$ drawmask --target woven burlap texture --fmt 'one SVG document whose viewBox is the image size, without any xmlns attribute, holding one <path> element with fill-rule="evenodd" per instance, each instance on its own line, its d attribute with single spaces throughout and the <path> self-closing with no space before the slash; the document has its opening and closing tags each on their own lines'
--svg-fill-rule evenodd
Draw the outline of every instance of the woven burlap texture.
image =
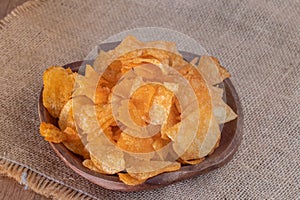
<svg viewBox="0 0 300 200">
<path fill-rule="evenodd" d="M 279 199 L 288 198 L 292 199 L 299 198 L 300 190 L 300 127 L 299 123 L 300 115 L 300 1 L 263 1 L 259 0 L 245 1 L 236 0 L 230 1 L 173 1 L 169 0 L 155 1 L 138 0 L 104 1 L 46 0 L 48 1 L 31 1 L 18 8 L 0 23 L 0 65 L 1 69 L 0 78 L 1 89 L 0 96 L 0 171 L 19 179 L 23 171 L 28 174 L 29 187 L 42 194 L 59 198 L 80 198 L 87 197 L 115 199 L 185 199 L 232 198 L 261 199 L 272 198 Z M 37 106 L 38 98 L 42 85 L 42 72 L 51 65 L 61 65 L 83 59 L 95 45 L 111 35 L 130 28 L 153 26 L 169 28 L 187 34 L 202 44 L 209 53 L 219 58 L 221 62 L 232 74 L 232 80 L 240 97 L 244 114 L 244 133 L 241 146 L 231 162 L 218 170 L 156 190 L 139 192 L 127 193 L 106 190 L 87 181 L 68 168 L 55 154 L 48 143 L 38 134 L 39 123 Z"/>
</svg>

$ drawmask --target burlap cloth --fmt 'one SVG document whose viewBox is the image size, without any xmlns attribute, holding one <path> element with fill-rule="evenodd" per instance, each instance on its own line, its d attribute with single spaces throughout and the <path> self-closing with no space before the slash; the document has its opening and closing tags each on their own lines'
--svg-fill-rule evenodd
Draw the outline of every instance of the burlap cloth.
<svg viewBox="0 0 300 200">
<path fill-rule="evenodd" d="M 0 171 L 11 176 L 39 193 L 57 198 L 68 198 L 81 199 L 85 198 L 132 199 L 202 199 L 213 198 L 222 199 L 226 198 L 263 199 L 270 198 L 281 199 L 288 198 L 293 199 L 300 198 L 300 124 L 300 98 L 300 1 L 225 1 L 148 1 L 144 0 L 114 1 L 94 1 L 50 0 L 48 1 L 30 1 L 15 10 L 0 23 L 0 44 L 1 50 L 0 65 L 1 69 L 0 78 L 1 87 L 0 98 Z M 240 97 L 245 117 L 243 141 L 238 151 L 231 162 L 225 166 L 207 174 L 159 189 L 150 191 L 127 193 L 110 191 L 93 184 L 77 175 L 62 162 L 38 133 L 39 122 L 37 108 L 38 96 L 43 83 L 41 77 L 44 70 L 51 65 L 60 65 L 83 59 L 96 44 L 113 34 L 130 28 L 147 26 L 157 26 L 169 28 L 182 32 L 194 38 L 202 44 L 210 54 L 220 58 L 222 64 L 228 68 L 232 75 L 232 80 Z"/>
</svg>

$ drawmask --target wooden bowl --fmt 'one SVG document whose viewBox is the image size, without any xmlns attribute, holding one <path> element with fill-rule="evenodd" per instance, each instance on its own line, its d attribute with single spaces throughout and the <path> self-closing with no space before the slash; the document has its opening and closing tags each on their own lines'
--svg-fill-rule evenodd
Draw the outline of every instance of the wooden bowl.
<svg viewBox="0 0 300 200">
<path fill-rule="evenodd" d="M 117 176 L 111 175 L 105 175 L 89 170 L 82 165 L 83 158 L 71 152 L 62 144 L 58 144 L 50 143 L 51 146 L 56 153 L 65 163 L 68 166 L 77 173 L 92 182 L 107 189 L 122 191 L 137 191 L 153 189 L 171 184 L 175 182 L 200 175 L 206 173 L 222 166 L 231 160 L 241 142 L 242 136 L 243 115 L 241 105 L 237 94 L 230 80 L 226 79 L 224 83 L 225 92 L 227 103 L 237 114 L 238 118 L 230 122 L 224 124 L 221 135 L 220 145 L 214 152 L 212 155 L 206 157 L 204 161 L 196 165 L 182 166 L 180 170 L 161 174 L 149 179 L 145 183 L 135 186 L 129 186 L 120 181 Z M 41 91 L 38 104 L 39 117 L 41 122 L 47 122 L 57 125 L 57 120 L 50 116 L 50 115 L 43 105 L 42 100 L 42 91 Z M 83 61 L 79 61 L 65 65 L 64 67 L 70 67 L 73 71 L 77 71 L 83 62 Z M 181 52 L 185 59 L 189 61 L 198 55 L 186 52 Z M 119 43 L 108 43 L 100 47 L 105 50 L 113 49 Z M 92 64 L 92 61 L 86 61 L 83 63 L 88 63 Z"/>
</svg>

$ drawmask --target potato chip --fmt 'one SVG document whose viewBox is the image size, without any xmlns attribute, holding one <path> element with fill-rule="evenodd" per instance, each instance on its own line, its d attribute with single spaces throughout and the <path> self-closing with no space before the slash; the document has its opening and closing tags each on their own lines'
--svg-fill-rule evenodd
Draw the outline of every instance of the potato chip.
<svg viewBox="0 0 300 200">
<path fill-rule="evenodd" d="M 86 159 L 90 157 L 89 154 L 89 153 L 84 146 L 77 132 L 73 129 L 69 127 L 67 127 L 64 131 L 67 137 L 67 139 L 63 141 L 63 143 L 68 149 L 74 153 L 82 156 Z"/>
<path fill-rule="evenodd" d="M 231 108 L 224 102 L 222 98 L 223 94 L 223 89 L 211 86 L 212 87 L 209 87 L 212 99 L 213 108 L 213 112 L 217 122 L 220 124 L 222 124 L 230 121 L 235 119 L 237 116 Z"/>
<path fill-rule="evenodd" d="M 106 70 L 102 73 L 101 78 L 107 81 L 108 83 L 107 87 L 112 88 L 118 81 L 121 77 L 122 76 L 121 69 L 122 63 L 118 60 L 114 60 L 111 64 L 107 66 Z"/>
<path fill-rule="evenodd" d="M 141 77 L 144 80 L 154 80 L 157 76 L 158 73 L 161 69 L 157 66 L 153 64 L 149 63 L 144 63 L 137 67 L 133 68 L 132 69 L 133 72 L 137 78 Z"/>
<path fill-rule="evenodd" d="M 173 126 L 180 122 L 180 114 L 176 106 L 176 102 L 178 102 L 177 98 L 174 98 L 174 100 L 170 108 L 170 111 L 167 119 L 165 123 L 162 125 L 161 130 L 161 134 L 163 139 L 169 139 L 169 138 L 174 140 L 174 138 L 177 134 L 176 132 L 178 129 L 178 127 L 176 128 Z M 172 126 L 174 131 L 175 129 L 175 133 L 171 133 L 172 129 L 171 130 Z"/>
<path fill-rule="evenodd" d="M 178 160 L 181 164 L 190 165 L 195 165 L 200 163 L 204 161 L 205 160 L 204 156 L 203 158 L 191 160 L 186 160 L 178 159 Z"/>
<path fill-rule="evenodd" d="M 114 174 L 124 170 L 125 168 L 124 153 L 117 148 L 102 132 L 98 131 L 99 132 L 93 132 L 88 134 L 87 137 L 87 142 L 86 147 L 90 154 L 91 159 L 96 167 L 102 171 L 107 174 Z"/>
<path fill-rule="evenodd" d="M 95 111 L 97 115 L 97 120 L 100 127 L 104 130 L 108 128 L 109 126 L 113 125 L 115 121 L 113 116 L 112 113 L 112 105 L 110 104 L 106 104 L 104 105 L 95 105 Z"/>
<path fill-rule="evenodd" d="M 96 72 L 100 74 L 102 74 L 110 63 L 114 60 L 110 58 L 112 57 L 106 52 L 102 50 L 101 49 L 93 64 L 94 67 Z"/>
<path fill-rule="evenodd" d="M 83 166 L 84 166 L 91 170 L 102 174 L 106 174 L 107 173 L 98 168 L 97 167 L 93 162 L 93 161 L 89 159 L 86 159 L 82 162 Z"/>
<path fill-rule="evenodd" d="M 75 79 L 77 75 L 77 73 L 72 73 L 71 68 L 65 69 L 61 67 L 54 66 L 49 68 L 44 72 L 43 79 L 44 83 L 43 96 L 43 104 L 52 116 L 56 118 L 60 116 L 59 115 L 63 107 L 67 102 L 67 101 L 71 99 L 72 93 L 74 87 Z"/>
<path fill-rule="evenodd" d="M 67 139 L 67 138 L 66 134 L 61 131 L 55 126 L 53 124 L 42 122 L 40 125 L 40 133 L 44 138 L 47 141 L 55 143 L 60 143 Z"/>
<path fill-rule="evenodd" d="M 143 78 L 141 76 L 135 77 L 135 75 L 131 76 L 131 74 L 127 74 L 126 77 L 124 77 L 118 82 L 116 86 L 112 88 L 112 90 L 113 94 L 124 99 L 129 99 L 129 98 L 140 86 L 144 84 Z"/>
<path fill-rule="evenodd" d="M 152 64 L 156 66 L 160 66 L 162 64 L 157 59 L 153 58 L 136 58 L 136 57 L 130 60 L 122 60 L 122 57 L 118 59 L 120 60 L 122 64 L 121 73 L 124 74 L 130 70 L 134 68 L 138 68 L 138 67 L 143 65 L 144 64 Z"/>
<path fill-rule="evenodd" d="M 115 49 L 107 52 L 101 51 L 100 52 L 98 56 L 95 60 L 94 65 L 96 72 L 100 72 L 106 69 L 106 67 L 119 57 L 123 55 L 133 51 L 137 51 L 148 48 L 159 49 L 174 53 L 175 54 L 180 55 L 176 48 L 176 44 L 172 42 L 162 41 L 142 42 L 138 40 L 133 36 L 128 35 Z"/>
<path fill-rule="evenodd" d="M 201 56 L 200 59 L 198 66 L 198 68 L 201 73 L 201 74 L 209 85 L 214 85 L 222 82 L 225 78 L 229 78 L 230 76 L 229 72 L 223 67 L 222 67 L 217 59 L 211 56 Z"/>
<path fill-rule="evenodd" d="M 73 97 L 84 95 L 89 98 L 96 104 L 104 104 L 108 103 L 108 99 L 110 92 L 110 91 L 109 87 L 110 83 L 104 79 L 100 77 L 100 75 L 96 72 L 95 71 L 92 66 L 86 64 L 85 75 L 86 76 L 78 75 L 76 79 L 75 89 L 73 95 Z"/>
<path fill-rule="evenodd" d="M 96 110 L 96 106 L 94 104 L 91 99 L 85 96 L 77 96 L 72 99 L 73 103 L 73 114 L 77 129 L 83 131 L 78 134 L 82 133 L 95 132 L 100 129 L 99 128 L 99 124 L 97 120 Z"/>
<path fill-rule="evenodd" d="M 73 107 L 73 102 L 71 98 L 64 106 L 59 116 L 58 124 L 61 130 L 63 131 L 68 127 L 72 128 L 72 129 L 76 130 L 75 122 L 73 116 L 73 110 L 72 105 Z"/>
<path fill-rule="evenodd" d="M 130 165 L 130 167 L 126 168 L 127 171 L 130 176 L 136 179 L 140 180 L 144 180 L 152 177 L 165 172 L 169 172 L 179 170 L 181 166 L 181 164 L 177 162 L 161 161 L 134 161 L 128 165 Z"/>
<path fill-rule="evenodd" d="M 168 160 L 168 155 L 171 150 L 172 146 L 167 146 L 170 144 L 171 140 L 169 138 L 163 139 L 165 138 L 162 138 L 160 133 L 159 133 L 152 137 L 153 141 L 152 145 L 154 150 L 155 150 L 156 154 L 159 157 L 153 159 L 160 160 Z"/>
<path fill-rule="evenodd" d="M 119 179 L 123 182 L 128 185 L 135 186 L 133 185 L 138 185 L 143 183 L 147 180 L 146 179 L 142 180 L 137 179 L 131 176 L 127 173 L 118 173 Z"/>
<path fill-rule="evenodd" d="M 215 116 L 212 116 L 208 131 L 207 132 L 204 137 L 199 139 L 200 140 L 196 140 L 196 142 L 201 142 L 198 146 L 197 156 L 200 158 L 207 156 L 214 148 L 220 137 L 221 132 L 220 131 L 219 126 L 214 117 Z M 189 160 L 185 158 L 188 157 L 188 154 L 191 153 L 189 148 L 186 153 L 182 156 L 180 157 L 184 159 L 185 160 Z M 193 153 L 196 151 L 192 152 Z"/>
<path fill-rule="evenodd" d="M 155 89 L 156 88 L 151 85 L 144 85 L 136 90 L 131 97 L 129 101 L 125 99 L 120 102 L 120 105 L 116 114 L 117 114 L 117 119 L 128 128 L 137 130 L 141 130 L 140 127 L 146 126 L 149 122 L 150 120 L 149 115 L 149 111 L 151 104 L 153 96 L 155 93 Z M 122 96 L 126 96 L 125 94 Z"/>
<path fill-rule="evenodd" d="M 151 138 L 142 138 L 134 137 L 130 135 L 123 132 L 122 132 L 117 142 L 117 146 L 126 151 L 128 151 L 134 153 L 146 153 L 153 152 L 154 150 L 152 145 L 153 143 L 153 139 Z"/>
<path fill-rule="evenodd" d="M 150 84 L 148 84 L 138 88 L 132 95 L 129 101 L 128 109 L 132 119 L 136 124 L 140 126 L 144 126 L 148 124 L 150 122 L 149 111 L 152 104 L 154 94 L 156 93 L 156 87 Z"/>
<path fill-rule="evenodd" d="M 156 89 L 153 100 L 151 105 L 151 109 L 149 111 L 149 115 L 151 119 L 151 121 L 150 123 L 154 125 L 162 125 L 167 119 L 170 113 L 170 111 L 173 101 L 174 95 L 171 91 L 160 85 L 156 85 Z"/>
</svg>

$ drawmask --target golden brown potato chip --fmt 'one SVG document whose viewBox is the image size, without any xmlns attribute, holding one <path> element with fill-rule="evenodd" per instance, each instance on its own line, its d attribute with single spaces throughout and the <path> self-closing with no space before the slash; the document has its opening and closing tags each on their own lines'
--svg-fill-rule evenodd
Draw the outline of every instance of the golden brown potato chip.
<svg viewBox="0 0 300 200">
<path fill-rule="evenodd" d="M 154 125 L 160 125 L 164 124 L 166 120 L 167 120 L 170 113 L 170 110 L 173 102 L 174 94 L 169 90 L 165 87 L 161 85 L 156 85 L 156 89 L 149 113 L 150 119 L 151 117 L 151 121 L 150 123 Z"/>
<path fill-rule="evenodd" d="M 77 132 L 73 129 L 69 127 L 67 127 L 64 131 L 65 135 L 66 133 L 67 138 L 63 143 L 68 149 L 74 153 L 82 156 L 86 159 L 90 157 L 89 154 L 89 153 L 84 146 Z"/>
<path fill-rule="evenodd" d="M 165 138 L 162 138 L 160 133 L 152 137 L 153 141 L 152 145 L 154 150 L 155 150 L 156 154 L 159 157 L 155 159 L 158 160 L 167 160 L 168 155 L 171 150 L 172 146 L 170 145 L 169 145 L 171 141 L 169 138 L 163 139 Z"/>
<path fill-rule="evenodd" d="M 119 172 L 125 169 L 124 153 L 120 149 L 116 147 L 114 142 L 112 142 L 110 138 L 108 138 L 106 134 L 97 127 L 98 119 L 95 120 L 95 114 L 88 112 L 87 115 L 89 116 L 84 116 L 85 114 L 80 115 L 83 117 L 79 120 L 90 120 L 91 123 L 82 123 L 85 127 L 84 134 L 86 134 L 86 140 L 85 148 L 89 151 L 91 159 L 98 169 L 103 171 L 108 174 L 114 174 Z M 82 109 L 83 113 L 89 110 Z"/>
<path fill-rule="evenodd" d="M 209 124 L 209 128 L 207 132 L 204 136 L 204 137 L 198 139 L 198 141 L 196 140 L 198 143 L 199 141 L 202 143 L 198 144 L 197 151 L 197 156 L 201 158 L 207 156 L 214 148 L 220 137 L 221 132 L 220 131 L 219 126 L 214 117 L 213 115 Z M 190 150 L 194 150 L 190 148 L 191 149 L 188 149 L 186 153 L 180 157 L 184 160 L 190 160 L 185 158 L 192 152 L 193 153 L 195 153 L 195 151 L 188 151 Z"/>
<path fill-rule="evenodd" d="M 94 164 L 102 173 L 109 174 L 114 174 L 119 172 L 125 169 L 125 164 L 123 160 L 118 160 L 119 156 L 113 152 L 107 151 L 108 152 L 103 152 L 99 160 L 99 156 L 96 154 L 91 154 L 91 159 Z M 104 158 L 104 155 L 107 155 L 107 158 Z M 109 160 L 110 159 L 112 160 Z"/>
<path fill-rule="evenodd" d="M 93 68 L 92 66 L 88 65 L 86 65 L 85 74 L 84 76 L 80 75 L 77 76 L 76 81 L 75 88 L 74 92 L 72 96 L 74 97 L 82 95 L 84 95 L 89 98 L 96 104 L 106 104 L 108 101 L 108 97 L 110 93 L 110 89 L 106 86 L 110 85 L 109 82 L 102 78 L 100 76 Z"/>
<path fill-rule="evenodd" d="M 102 129 L 103 130 L 107 129 L 109 126 L 113 125 L 115 121 L 113 116 L 112 113 L 112 105 L 110 104 L 107 104 L 103 105 L 95 105 L 95 111 L 97 115 L 97 119 L 98 123 Z"/>
<path fill-rule="evenodd" d="M 174 53 L 175 54 L 180 55 L 178 51 L 177 52 L 176 44 L 172 42 L 162 41 L 161 41 L 142 42 L 138 40 L 133 36 L 130 35 L 123 39 L 123 41 L 116 48 L 107 52 L 101 51 L 100 52 L 100 53 L 95 60 L 94 65 L 95 69 L 97 72 L 101 72 L 116 59 L 121 56 L 130 52 L 148 48 L 159 49 Z"/>
<path fill-rule="evenodd" d="M 106 81 L 110 84 L 107 85 L 105 85 L 111 89 L 118 81 L 121 77 L 122 75 L 121 71 L 122 63 L 118 60 L 114 60 L 111 64 L 107 66 L 106 70 L 101 74 L 101 79 L 107 80 Z"/>
<path fill-rule="evenodd" d="M 135 57 L 131 59 L 127 60 L 126 61 L 123 57 L 119 57 L 121 58 L 117 58 L 121 61 L 122 64 L 121 73 L 124 74 L 130 70 L 134 68 L 138 68 L 146 64 L 151 64 L 155 66 L 161 66 L 161 62 L 159 61 L 155 58 L 143 58 Z"/>
<path fill-rule="evenodd" d="M 183 164 L 190 165 L 195 165 L 200 163 L 204 161 L 205 159 L 206 158 L 202 158 L 198 159 L 190 160 L 185 160 L 179 159 L 179 162 Z"/>
<path fill-rule="evenodd" d="M 88 159 L 87 159 L 83 161 L 82 164 L 89 169 L 93 171 L 98 172 L 102 174 L 106 174 L 105 172 L 100 169 L 99 170 L 95 164 L 94 164 L 92 160 Z"/>
<path fill-rule="evenodd" d="M 132 163 L 131 167 L 130 167 L 126 169 L 128 173 L 130 176 L 139 180 L 144 180 L 152 177 L 165 172 L 169 172 L 179 170 L 181 166 L 181 164 L 177 162 L 159 161 L 136 161 Z"/>
<path fill-rule="evenodd" d="M 132 119 L 136 124 L 140 126 L 144 126 L 148 124 L 150 120 L 149 113 L 150 108 L 152 103 L 154 94 L 156 93 L 156 87 L 150 84 L 148 84 L 140 87 L 134 92 L 129 101 L 128 109 Z"/>
<path fill-rule="evenodd" d="M 140 86 L 144 85 L 145 82 L 144 82 L 142 77 L 140 76 L 135 77 L 135 75 L 131 74 L 127 74 L 124 78 L 120 80 L 117 84 L 112 90 L 114 94 L 115 95 L 122 98 L 123 99 L 129 99 L 129 97 L 133 95 L 133 94 Z"/>
<path fill-rule="evenodd" d="M 40 125 L 40 133 L 44 138 L 47 141 L 55 143 L 60 143 L 67 139 L 67 138 L 66 134 L 61 131 L 55 126 L 52 124 L 47 123 L 43 122 Z"/>
<path fill-rule="evenodd" d="M 212 86 L 210 87 L 209 87 L 212 99 L 213 108 L 213 112 L 217 122 L 220 124 L 222 124 L 230 121 L 235 119 L 237 116 L 231 108 L 224 102 L 222 98 L 223 94 L 223 89 Z"/>
<path fill-rule="evenodd" d="M 217 59 L 211 56 L 205 56 L 205 55 L 200 57 L 198 68 L 201 73 L 201 74 L 209 85 L 214 85 L 222 82 L 225 78 L 229 78 L 230 76 L 229 72 L 223 67 L 222 67 Z"/>
<path fill-rule="evenodd" d="M 49 68 L 44 72 L 43 79 L 44 83 L 43 96 L 43 104 L 45 107 L 53 117 L 57 118 L 59 115 L 63 107 L 67 102 L 67 101 L 71 99 L 72 93 L 74 87 L 75 79 L 77 75 L 77 73 L 72 73 L 71 68 L 65 69 L 61 67 L 54 66 Z"/>
<path fill-rule="evenodd" d="M 134 153 L 146 153 L 153 152 L 154 150 L 152 145 L 153 141 L 153 139 L 151 138 L 142 138 L 134 137 L 130 135 L 123 132 L 122 132 L 117 142 L 117 146 L 126 151 L 128 151 Z"/>
<path fill-rule="evenodd" d="M 131 176 L 127 173 L 118 173 L 119 179 L 123 182 L 128 185 L 132 185 L 132 186 L 141 184 L 145 182 L 146 180 L 147 179 L 143 180 L 139 180 Z"/>
<path fill-rule="evenodd" d="M 61 130 L 63 131 L 68 127 L 72 128 L 72 129 L 76 130 L 75 122 L 73 116 L 73 107 L 72 109 L 73 103 L 71 98 L 64 106 L 60 113 L 58 123 Z"/>
</svg>

